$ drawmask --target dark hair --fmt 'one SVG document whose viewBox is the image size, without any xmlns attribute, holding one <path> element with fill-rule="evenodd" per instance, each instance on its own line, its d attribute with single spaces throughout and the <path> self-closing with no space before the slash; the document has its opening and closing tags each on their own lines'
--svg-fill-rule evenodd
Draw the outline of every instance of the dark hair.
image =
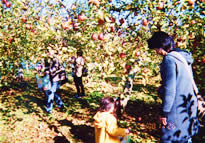
<svg viewBox="0 0 205 143">
<path fill-rule="evenodd" d="M 103 112 L 104 111 L 108 111 L 112 108 L 115 103 L 115 100 L 111 97 L 103 97 L 100 103 L 100 106 L 99 111 Z"/>
<path fill-rule="evenodd" d="M 43 61 L 45 62 L 45 66 L 47 69 L 50 65 L 50 62 L 49 64 L 48 60 Z"/>
<path fill-rule="evenodd" d="M 78 56 L 82 56 L 83 55 L 83 51 L 82 50 L 78 50 L 77 53 Z"/>
<path fill-rule="evenodd" d="M 175 44 L 172 37 L 167 34 L 167 33 L 160 31 L 159 32 L 155 32 L 151 38 L 147 40 L 149 49 L 153 49 L 157 48 L 157 49 L 161 48 L 165 50 L 166 51 L 170 50 L 168 49 L 173 50 L 171 49 L 175 48 Z"/>
</svg>

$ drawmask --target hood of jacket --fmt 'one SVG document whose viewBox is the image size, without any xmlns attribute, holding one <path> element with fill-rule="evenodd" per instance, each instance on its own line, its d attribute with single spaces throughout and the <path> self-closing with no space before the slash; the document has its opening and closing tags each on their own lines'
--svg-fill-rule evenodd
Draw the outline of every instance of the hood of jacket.
<svg viewBox="0 0 205 143">
<path fill-rule="evenodd" d="M 188 64 L 192 64 L 194 61 L 192 57 L 192 53 L 178 48 L 177 48 L 173 51 L 179 52 L 186 60 Z"/>
<path fill-rule="evenodd" d="M 94 124 L 97 128 L 100 128 L 105 127 L 106 120 L 111 119 L 110 117 L 114 116 L 110 113 L 108 112 L 97 112 L 95 116 L 94 117 L 94 121 L 95 119 Z"/>
</svg>

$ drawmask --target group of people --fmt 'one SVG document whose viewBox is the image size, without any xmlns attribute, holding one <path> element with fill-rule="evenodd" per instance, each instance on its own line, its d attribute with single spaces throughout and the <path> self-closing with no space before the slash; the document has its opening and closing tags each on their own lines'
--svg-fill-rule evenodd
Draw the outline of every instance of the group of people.
<svg viewBox="0 0 205 143">
<path fill-rule="evenodd" d="M 191 72 L 192 72 L 191 66 L 193 62 L 191 53 L 181 49 L 176 48 L 173 38 L 166 33 L 161 31 L 159 31 L 154 33 L 152 37 L 147 41 L 149 49 L 155 49 L 156 53 L 163 56 L 163 60 L 160 66 L 161 79 L 162 77 L 161 86 L 158 92 L 162 99 L 161 114 L 159 120 L 162 125 L 161 132 L 162 130 L 161 139 L 161 143 L 192 143 L 192 136 L 196 135 L 198 131 L 200 125 L 198 121 L 197 114 L 197 98 L 191 80 L 192 77 L 188 76 L 188 71 L 184 63 L 176 56 L 176 52 L 181 55 L 188 65 Z M 128 129 L 119 128 L 117 124 L 117 111 L 119 107 L 119 101 L 114 98 L 110 97 L 104 97 L 101 101 L 99 110 L 94 117 L 95 135 L 95 139 L 96 143 L 120 143 L 120 137 L 128 135 L 131 131 Z M 64 107 L 64 104 L 61 99 L 56 92 L 61 85 L 62 77 L 59 77 L 58 70 L 56 69 L 62 69 L 58 62 L 53 61 L 49 64 L 45 62 L 45 66 L 44 77 L 48 77 L 47 78 L 49 82 L 47 89 L 45 89 L 45 93 L 48 98 L 46 106 L 46 110 L 49 114 L 52 110 L 54 97 L 57 104 L 60 108 Z M 82 81 L 82 73 L 85 62 L 82 56 L 82 51 L 77 51 L 77 58 L 73 57 L 71 58 L 72 64 L 71 63 L 72 73 L 77 91 L 76 97 L 78 98 L 85 95 L 84 87 Z"/>
<path fill-rule="evenodd" d="M 66 74 L 65 68 L 62 63 L 61 64 L 57 58 L 53 57 L 50 61 L 46 60 L 44 62 L 44 66 L 41 64 L 39 64 L 36 70 L 37 72 L 36 77 L 38 85 L 38 88 L 44 92 L 46 99 L 45 98 L 46 102 L 45 101 L 46 107 L 46 111 L 47 113 L 51 113 L 53 108 L 53 104 L 54 100 L 57 105 L 57 107 L 63 110 L 65 106 L 62 100 L 58 94 L 58 90 L 62 85 L 68 81 L 67 72 Z M 72 76 L 74 80 L 77 91 L 77 94 L 73 97 L 77 98 L 80 98 L 85 95 L 84 88 L 82 80 L 82 76 L 83 68 L 85 63 L 83 58 L 82 56 L 83 52 L 79 49 L 77 52 L 77 58 L 73 57 L 70 61 L 71 66 L 72 70 Z M 57 55 L 58 54 L 54 55 L 57 56 Z"/>
</svg>

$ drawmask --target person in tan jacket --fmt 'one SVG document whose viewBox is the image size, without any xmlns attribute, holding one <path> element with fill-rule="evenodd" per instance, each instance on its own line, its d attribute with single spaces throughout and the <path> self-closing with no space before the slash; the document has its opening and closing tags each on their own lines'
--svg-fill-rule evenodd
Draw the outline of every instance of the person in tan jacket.
<svg viewBox="0 0 205 143">
<path fill-rule="evenodd" d="M 95 115 L 94 117 L 95 135 L 95 143 L 120 143 L 120 137 L 127 136 L 125 135 L 129 134 L 129 129 L 121 128 L 118 127 L 117 122 L 117 114 L 116 116 L 117 107 L 115 101 L 112 97 L 104 97 L 101 101 L 100 107 L 98 111 Z"/>
</svg>

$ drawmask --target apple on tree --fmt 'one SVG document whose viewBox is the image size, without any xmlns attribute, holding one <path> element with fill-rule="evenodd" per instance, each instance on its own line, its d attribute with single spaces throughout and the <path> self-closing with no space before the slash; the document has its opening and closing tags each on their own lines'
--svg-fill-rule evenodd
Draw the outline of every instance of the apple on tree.
<svg viewBox="0 0 205 143">
<path fill-rule="evenodd" d="M 7 8 L 10 8 L 11 6 L 11 2 L 7 1 L 6 0 L 5 4 Z"/>
<path fill-rule="evenodd" d="M 32 28 L 31 24 L 27 24 L 26 26 L 26 30 L 27 29 L 31 30 Z"/>
<path fill-rule="evenodd" d="M 102 33 L 101 32 L 98 36 L 99 41 L 100 40 L 104 40 L 104 34 Z"/>
<path fill-rule="evenodd" d="M 122 43 L 122 47 L 123 47 L 127 44 L 126 43 L 124 40 Z"/>
<path fill-rule="evenodd" d="M 164 6 L 163 2 L 159 2 L 157 8 L 157 10 L 162 10 Z"/>
<path fill-rule="evenodd" d="M 12 43 L 14 39 L 12 38 L 10 38 L 8 39 L 9 43 Z"/>
<path fill-rule="evenodd" d="M 122 18 L 120 20 L 121 25 L 124 24 L 125 20 L 126 19 Z"/>
<path fill-rule="evenodd" d="M 2 2 L 4 5 L 7 1 L 8 0 L 2 0 Z"/>
<path fill-rule="evenodd" d="M 193 25 L 197 22 L 195 20 L 191 20 L 190 24 Z"/>
<path fill-rule="evenodd" d="M 113 26 L 112 25 L 110 29 L 112 33 L 113 32 L 115 31 L 115 27 Z"/>
<path fill-rule="evenodd" d="M 97 40 L 98 36 L 96 33 L 93 33 L 91 36 L 91 37 L 93 40 Z"/>
<path fill-rule="evenodd" d="M 140 56 L 141 52 L 140 54 L 140 51 L 137 51 L 136 54 L 136 56 Z"/>
<path fill-rule="evenodd" d="M 110 19 L 112 23 L 115 23 L 116 19 L 115 21 L 115 18 L 111 17 L 108 18 Z"/>
<path fill-rule="evenodd" d="M 87 17 L 83 14 L 79 15 L 78 16 L 78 20 L 80 21 L 84 21 L 86 18 Z"/>
<path fill-rule="evenodd" d="M 120 53 L 120 57 L 121 59 L 126 57 L 126 54 L 124 53 Z"/>
<path fill-rule="evenodd" d="M 202 60 L 202 64 L 203 62 L 205 65 L 205 58 L 203 58 Z"/>
<path fill-rule="evenodd" d="M 131 68 L 132 67 L 128 64 L 126 64 L 125 67 L 126 70 L 130 70 Z"/>
<path fill-rule="evenodd" d="M 27 22 L 27 18 L 26 17 L 22 17 L 22 20 L 25 24 Z"/>
<path fill-rule="evenodd" d="M 146 26 L 148 25 L 148 20 L 147 19 L 143 19 L 142 22 L 143 25 Z"/>
<path fill-rule="evenodd" d="M 192 6 L 194 5 L 195 1 L 196 0 L 188 0 L 188 4 Z"/>
<path fill-rule="evenodd" d="M 98 22 L 99 25 L 103 25 L 104 24 L 104 20 L 103 19 L 99 19 Z"/>
</svg>

